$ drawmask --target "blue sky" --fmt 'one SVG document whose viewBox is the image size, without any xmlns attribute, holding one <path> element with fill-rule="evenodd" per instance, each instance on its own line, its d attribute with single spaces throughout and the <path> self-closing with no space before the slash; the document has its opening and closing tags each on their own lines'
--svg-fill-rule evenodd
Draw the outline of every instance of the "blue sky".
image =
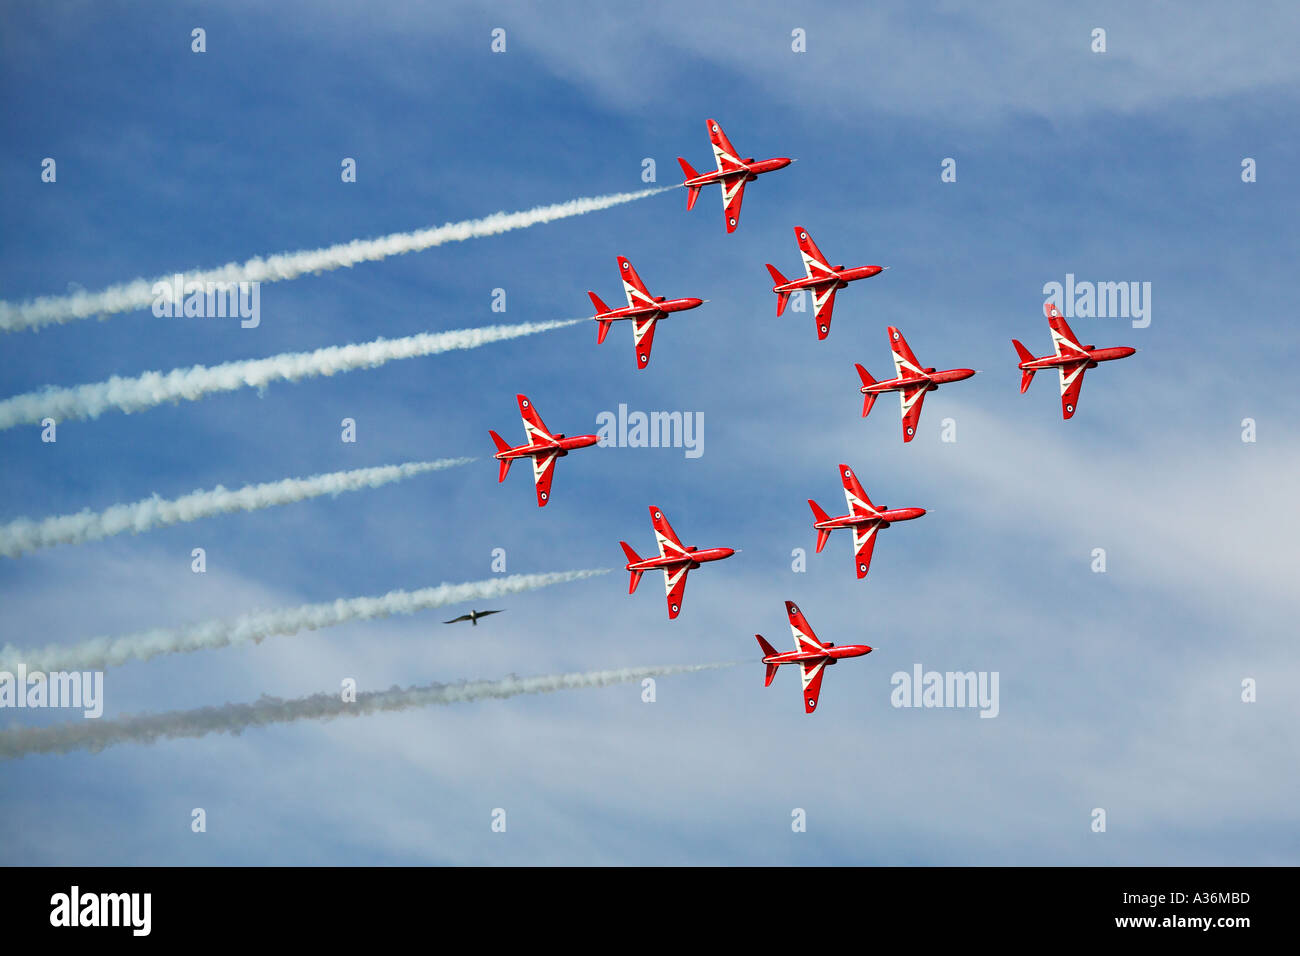
<svg viewBox="0 0 1300 956">
<path fill-rule="evenodd" d="M 1297 13 L 1280 3 L 1237 14 L 1216 4 L 1080 4 L 1063 14 L 1027 4 L 743 7 L 503 4 L 47 5 L 3 14 L 0 297 L 12 301 L 639 187 L 643 157 L 672 183 L 678 154 L 706 169 L 705 117 L 717 117 L 743 154 L 800 161 L 749 186 L 739 232 L 726 235 L 715 188 L 688 214 L 680 192 L 557 223 L 263 287 L 261 326 L 135 313 L 6 335 L 0 354 L 4 393 L 412 333 L 587 314 L 586 290 L 617 300 L 616 255 L 629 256 L 654 293 L 712 300 L 660 326 L 650 369 L 638 373 L 626 327 L 598 347 L 588 325 L 474 350 L 62 426 L 52 446 L 31 426 L 0 432 L 0 521 L 366 465 L 492 452 L 487 429 L 520 439 L 514 393 L 527 392 L 554 429 L 583 434 L 605 409 L 702 411 L 705 454 L 689 461 L 679 449 L 588 449 L 559 462 L 552 503 L 541 510 L 519 468 L 500 486 L 491 460 L 366 492 L 40 552 L 0 564 L 0 643 L 43 645 L 313 601 L 490 577 L 491 549 L 505 548 L 512 573 L 622 565 L 618 539 L 651 550 L 647 504 L 662 506 L 688 544 L 744 549 L 692 575 L 682 617 L 669 623 L 655 580 L 629 598 L 623 572 L 519 596 L 472 632 L 442 627 L 440 611 L 124 666 L 107 672 L 107 716 L 314 693 L 354 676 L 362 687 L 755 657 L 751 665 L 660 680 L 654 705 L 634 684 L 0 764 L 0 861 L 45 864 L 673 864 L 1295 864 L 1298 830 L 1293 487 L 1298 461 L 1290 287 L 1297 250 Z M 1065 277 L 1152 283 L 1151 326 L 1111 318 L 1074 321 L 1086 343 L 1140 347 L 1137 357 L 1089 372 L 1076 418 L 1061 422 L 1055 383 L 1043 376 L 1021 396 L 1011 337 L 1047 351 L 1042 285 Z M 883 533 L 868 580 L 858 582 L 842 536 L 816 556 L 807 499 L 838 503 L 837 463 L 855 466 L 875 500 L 934 512 Z M 925 364 L 983 371 L 928 398 L 917 440 L 904 447 L 891 397 L 863 422 L 853 363 L 885 373 L 887 325 L 899 325 Z M 777 317 L 764 262 L 797 272 L 793 224 L 806 226 L 833 262 L 892 266 L 840 293 L 830 339 L 818 343 L 808 313 Z M 829 674 L 817 715 L 805 718 L 788 668 L 765 690 L 753 633 L 788 647 L 782 600 L 797 600 L 823 639 L 879 647 Z M 891 674 L 925 668 L 999 672 L 1001 714 L 891 707 Z M 70 717 L 1 712 L 0 727 Z M 208 573 L 190 573 L 191 548 L 206 548 Z M 357 419 L 358 443 L 339 442 L 342 418 Z M 1106 28 L 1108 53 L 1089 52 L 1092 28 Z M 208 53 L 189 52 L 193 27 L 206 28 Z M 58 183 L 39 182 L 45 156 L 58 160 Z M 190 833 L 192 808 L 207 810 L 208 833 Z M 1258 161 L 1258 182 L 1240 181 L 1242 157 Z M 957 183 L 939 182 L 944 157 L 957 159 Z M 808 832 L 791 833 L 791 809 L 807 810 Z M 494 27 L 507 30 L 507 53 L 489 52 Z M 339 181 L 346 156 L 358 160 L 358 182 Z M 790 52 L 793 28 L 807 30 L 807 53 Z M 943 418 L 957 421 L 957 443 L 939 441 Z M 1239 700 L 1244 678 L 1258 681 L 1258 702 Z M 1257 420 L 1258 442 L 1240 441 L 1244 417 Z M 1107 549 L 1107 573 L 1090 572 L 1095 547 Z M 791 571 L 793 548 L 809 551 L 806 573 Z M 507 809 L 507 833 L 489 829 L 495 807 Z M 1089 830 L 1095 807 L 1107 809 L 1107 832 Z M 507 289 L 507 313 L 489 310 L 496 287 Z"/>
</svg>

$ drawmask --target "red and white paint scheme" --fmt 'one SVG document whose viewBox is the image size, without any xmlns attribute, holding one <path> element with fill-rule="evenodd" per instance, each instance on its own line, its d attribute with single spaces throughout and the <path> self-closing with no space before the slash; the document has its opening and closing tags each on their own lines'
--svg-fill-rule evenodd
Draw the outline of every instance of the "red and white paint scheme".
<svg viewBox="0 0 1300 956">
<path fill-rule="evenodd" d="M 591 290 L 588 294 L 597 311 L 594 319 L 598 324 L 598 344 L 603 343 L 614 320 L 632 320 L 638 368 L 645 368 L 649 363 L 656 323 L 672 313 L 696 308 L 706 301 L 698 298 L 685 298 L 669 299 L 651 296 L 633 266 L 625 257 L 619 256 L 618 260 L 621 277 L 628 304 L 625 308 L 611 309 Z"/>
<path fill-rule="evenodd" d="M 649 510 L 656 536 L 660 557 L 643 559 L 623 540 L 620 544 L 628 560 L 626 568 L 630 573 L 629 594 L 634 593 L 645 571 L 660 570 L 664 572 L 669 619 L 675 619 L 680 612 L 688 573 L 700 567 L 702 563 L 724 559 L 737 552 L 730 548 L 699 549 L 684 546 L 659 508 L 650 505 Z"/>
<path fill-rule="evenodd" d="M 1063 419 L 1069 420 L 1075 413 L 1085 371 L 1096 366 L 1101 362 L 1126 358 L 1138 351 L 1131 347 L 1115 347 L 1099 349 L 1092 345 L 1081 345 L 1055 304 L 1049 301 L 1043 308 L 1048 318 L 1055 350 L 1052 356 L 1035 357 L 1019 340 L 1012 340 L 1020 360 L 1018 367 L 1022 370 L 1021 393 L 1026 392 L 1036 371 L 1054 368 L 1059 371 Z"/>
<path fill-rule="evenodd" d="M 816 553 L 822 551 L 832 531 L 839 528 L 849 528 L 852 534 L 858 580 L 864 578 L 868 573 L 878 530 L 889 527 L 890 523 L 918 518 L 927 512 L 921 508 L 889 509 L 885 506 L 876 506 L 871 502 L 853 471 L 846 464 L 840 464 L 839 469 L 849 510 L 847 515 L 831 517 L 813 500 L 807 500 L 815 517 L 814 527 L 817 532 Z"/>
<path fill-rule="evenodd" d="M 924 399 L 927 392 L 936 390 L 940 385 L 963 380 L 977 373 L 971 369 L 954 369 L 939 371 L 932 367 L 922 368 L 897 327 L 888 327 L 888 335 L 896 369 L 896 378 L 877 382 L 861 364 L 854 365 L 863 384 L 860 390 L 864 397 L 862 417 L 868 416 L 877 397 L 885 392 L 898 391 L 900 399 L 902 414 L 903 442 L 910 442 L 915 436 Z"/>
<path fill-rule="evenodd" d="M 812 297 L 818 338 L 823 341 L 829 334 L 836 292 L 854 281 L 878 275 L 888 267 L 870 265 L 847 269 L 842 265 L 830 266 L 806 229 L 795 225 L 794 230 L 806 272 L 806 278 L 789 280 L 770 264 L 765 265 L 774 280 L 773 292 L 778 296 L 777 317 L 782 315 L 792 293 L 807 289 Z"/>
<path fill-rule="evenodd" d="M 504 482 L 513 459 L 531 457 L 539 508 L 548 504 L 556 459 L 566 456 L 570 450 L 596 445 L 599 436 L 591 435 L 567 437 L 563 434 L 551 434 L 527 396 L 518 393 L 517 400 L 527 439 L 524 445 L 512 447 L 494 430 L 489 432 L 498 450 L 494 456 L 499 462 L 499 483 Z"/>
<path fill-rule="evenodd" d="M 874 649 L 867 645 L 850 645 L 836 646 L 833 642 L 821 643 L 797 606 L 792 602 L 786 600 L 785 605 L 795 643 L 795 651 L 778 652 L 760 635 L 755 635 L 764 655 L 762 659 L 766 667 L 765 686 L 770 686 L 779 667 L 785 664 L 798 664 L 801 672 L 805 713 L 810 714 L 816 709 L 826 667 L 833 665 L 840 659 L 864 656 Z"/>
<path fill-rule="evenodd" d="M 700 174 L 683 158 L 677 158 L 687 180 L 682 184 L 688 189 L 687 206 L 688 212 L 695 205 L 702 187 L 715 183 L 721 186 L 725 222 L 728 234 L 734 232 L 738 226 L 745 186 L 762 174 L 784 168 L 794 160 L 782 157 L 757 161 L 752 157 L 742 159 L 716 120 L 708 119 L 707 124 L 717 166 L 716 172 Z"/>
</svg>

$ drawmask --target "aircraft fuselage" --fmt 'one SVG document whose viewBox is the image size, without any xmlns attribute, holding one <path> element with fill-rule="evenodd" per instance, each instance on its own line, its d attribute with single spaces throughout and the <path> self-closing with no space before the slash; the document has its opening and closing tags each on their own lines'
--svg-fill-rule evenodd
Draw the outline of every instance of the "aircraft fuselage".
<svg viewBox="0 0 1300 956">
<path fill-rule="evenodd" d="M 627 564 L 626 569 L 630 571 L 643 571 L 688 566 L 692 569 L 698 568 L 702 563 L 724 559 L 733 555 L 736 550 L 729 548 L 711 548 L 709 549 L 688 549 L 688 554 L 683 556 L 670 555 L 644 559 L 644 560 Z"/>
<path fill-rule="evenodd" d="M 1069 367 L 1085 363 L 1094 368 L 1097 363 L 1125 358 L 1135 354 L 1136 349 L 1131 347 L 1115 347 L 1099 349 L 1092 346 L 1084 346 L 1087 356 L 1065 354 L 1037 357 L 1029 361 L 1019 363 L 1019 369 L 1027 371 L 1034 371 L 1063 366 Z"/>
<path fill-rule="evenodd" d="M 909 508 L 891 509 L 881 508 L 877 514 L 845 515 L 833 517 L 826 521 L 815 522 L 814 528 L 818 530 L 830 530 L 868 525 L 879 522 L 882 527 L 888 527 L 892 522 L 916 519 L 926 514 L 926 510 L 921 508 Z"/>
<path fill-rule="evenodd" d="M 864 656 L 872 652 L 873 648 L 867 645 L 842 645 L 826 644 L 824 650 L 790 651 L 762 658 L 764 664 L 791 664 L 824 661 L 830 666 L 840 659 Z"/>
<path fill-rule="evenodd" d="M 568 437 L 558 433 L 555 444 L 537 443 L 513 447 L 494 454 L 494 458 L 501 460 L 550 455 L 555 454 L 558 447 L 558 457 L 566 457 L 569 451 L 597 444 L 600 439 L 595 435 L 588 435 Z"/>
<path fill-rule="evenodd" d="M 686 179 L 682 186 L 689 187 L 697 187 L 740 179 L 747 181 L 753 181 L 761 174 L 783 168 L 789 165 L 793 160 L 784 156 L 760 161 L 746 160 L 741 169 L 722 171 L 716 170 Z"/>
<path fill-rule="evenodd" d="M 879 394 L 892 391 L 897 391 L 923 384 L 927 384 L 927 390 L 937 389 L 939 385 L 960 381 L 972 377 L 977 371 L 970 369 L 954 369 L 938 371 L 926 368 L 924 376 L 911 376 L 879 381 L 872 385 L 860 387 L 860 392 L 864 394 Z"/>
<path fill-rule="evenodd" d="M 654 305 L 634 306 L 626 306 L 593 316 L 594 320 L 603 322 L 630 319 L 663 318 L 672 313 L 696 308 L 705 303 L 703 299 L 692 297 L 671 299 L 657 299 Z"/>
<path fill-rule="evenodd" d="M 850 282 L 872 277 L 881 273 L 884 268 L 878 265 L 868 265 L 845 270 L 842 266 L 834 266 L 831 276 L 809 276 L 791 280 L 783 284 L 774 285 L 773 292 L 782 293 L 833 286 L 838 289 L 846 287 Z"/>
</svg>

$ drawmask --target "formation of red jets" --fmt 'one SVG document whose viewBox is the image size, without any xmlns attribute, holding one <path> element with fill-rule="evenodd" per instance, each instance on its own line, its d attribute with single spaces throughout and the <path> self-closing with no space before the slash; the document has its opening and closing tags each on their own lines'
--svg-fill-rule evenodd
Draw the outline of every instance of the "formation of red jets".
<svg viewBox="0 0 1300 956">
<path fill-rule="evenodd" d="M 978 373 L 968 368 L 940 370 L 922 366 L 896 326 L 887 329 L 896 377 L 876 381 L 862 364 L 855 365 L 861 383 L 862 417 L 867 417 L 880 394 L 898 392 L 904 443 L 915 438 L 925 394 L 947 384 L 967 379 Z M 1059 372 L 1063 419 L 1074 416 L 1085 371 L 1103 362 L 1129 357 L 1137 350 L 1130 347 L 1099 348 L 1081 344 L 1053 302 L 1045 305 L 1054 348 L 1053 354 L 1036 357 L 1018 340 L 1012 339 L 1022 373 L 1021 392 L 1026 392 L 1036 372 L 1055 368 Z M 777 317 L 781 316 L 794 293 L 810 293 L 818 340 L 825 340 L 829 334 L 836 293 L 852 282 L 878 275 L 888 267 L 868 265 L 851 268 L 830 264 L 804 226 L 793 227 L 805 270 L 805 277 L 789 280 L 773 265 L 767 264 L 777 299 Z M 834 529 L 848 529 L 852 536 L 857 579 L 868 575 L 878 531 L 894 523 L 922 517 L 927 510 L 916 507 L 890 509 L 872 502 L 851 467 L 841 463 L 839 472 L 848 508 L 847 514 L 831 517 L 811 498 L 817 552 L 821 553 Z M 671 314 L 699 307 L 706 299 L 653 297 L 628 259 L 617 257 L 627 306 L 610 309 L 594 291 L 587 293 L 596 310 L 597 343 L 603 343 L 614 321 L 631 320 L 637 369 L 648 367 L 657 323 Z M 649 510 L 659 556 L 643 558 L 626 542 L 621 542 L 630 575 L 629 593 L 635 592 L 644 572 L 658 570 L 664 573 L 669 619 L 679 617 L 688 573 L 705 563 L 732 557 L 736 549 L 724 547 L 702 549 L 684 546 L 660 508 L 651 504 Z M 715 119 L 707 121 L 717 169 L 700 175 L 683 157 L 678 159 L 685 176 L 688 210 L 693 208 L 704 185 L 720 185 L 727 233 L 737 229 L 745 186 L 762 174 L 786 167 L 794 160 L 782 157 L 759 161 L 742 159 Z M 795 603 L 786 601 L 786 611 L 795 641 L 794 651 L 778 652 L 760 635 L 756 635 L 766 667 L 765 685 L 770 685 L 781 664 L 799 664 L 806 714 L 816 709 L 825 668 L 844 658 L 867 655 L 873 649 L 866 645 L 837 645 L 819 640 Z M 514 459 L 531 458 L 538 507 L 548 504 L 555 462 L 573 450 L 597 444 L 597 435 L 568 436 L 550 432 L 526 395 L 516 395 L 526 437 L 525 444 L 513 447 L 492 430 L 502 483 Z"/>
</svg>

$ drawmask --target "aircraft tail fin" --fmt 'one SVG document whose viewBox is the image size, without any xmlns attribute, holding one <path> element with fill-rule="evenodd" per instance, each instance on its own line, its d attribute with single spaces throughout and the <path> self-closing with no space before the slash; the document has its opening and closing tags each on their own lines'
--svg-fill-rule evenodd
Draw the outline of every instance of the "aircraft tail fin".
<svg viewBox="0 0 1300 956">
<path fill-rule="evenodd" d="M 687 203 L 687 211 L 692 210 L 700 194 L 701 186 L 688 186 Z M 697 178 L 699 174 L 684 158 L 678 157 L 678 161 L 687 179 L 688 180 Z"/>
<path fill-rule="evenodd" d="M 764 658 L 774 656 L 778 653 L 762 636 L 755 634 L 756 638 L 762 650 Z M 766 663 L 765 686 L 770 686 L 780 665 L 772 663 Z"/>
<path fill-rule="evenodd" d="M 628 564 L 639 563 L 642 559 L 632 547 L 627 543 L 620 540 L 620 544 L 628 560 Z M 634 593 L 636 590 L 642 577 L 643 571 L 630 570 L 629 594 Z"/>
<path fill-rule="evenodd" d="M 612 325 L 612 320 L 603 320 L 598 322 L 598 334 L 597 341 L 598 345 L 603 343 Z"/>
<path fill-rule="evenodd" d="M 488 430 L 499 452 L 510 450 L 510 445 L 497 433 L 493 430 Z M 499 483 L 504 482 L 513 459 L 499 459 Z"/>
<path fill-rule="evenodd" d="M 826 512 L 813 500 L 809 498 L 808 503 L 814 515 L 815 522 L 819 523 L 831 520 Z M 830 529 L 817 529 L 816 553 L 820 553 L 829 539 Z"/>
<path fill-rule="evenodd" d="M 1030 351 L 1018 340 L 1013 339 L 1013 345 L 1017 352 L 1020 362 L 1032 361 L 1034 357 Z M 1035 374 L 1035 370 L 1022 370 L 1022 377 L 1020 390 L 1022 394 L 1026 392 Z"/>
<path fill-rule="evenodd" d="M 876 381 L 864 367 L 860 364 L 854 364 L 864 387 L 868 387 L 877 383 Z M 866 418 L 873 406 L 878 395 L 873 393 L 864 393 L 864 400 L 862 412 L 862 417 Z"/>
<path fill-rule="evenodd" d="M 782 285 L 787 284 L 789 280 L 774 266 L 770 264 L 765 265 L 776 285 Z M 777 314 L 778 318 L 782 315 L 789 301 L 791 292 L 778 292 Z"/>
<path fill-rule="evenodd" d="M 591 301 L 599 315 L 611 311 L 594 291 L 589 291 L 588 294 Z"/>
</svg>

